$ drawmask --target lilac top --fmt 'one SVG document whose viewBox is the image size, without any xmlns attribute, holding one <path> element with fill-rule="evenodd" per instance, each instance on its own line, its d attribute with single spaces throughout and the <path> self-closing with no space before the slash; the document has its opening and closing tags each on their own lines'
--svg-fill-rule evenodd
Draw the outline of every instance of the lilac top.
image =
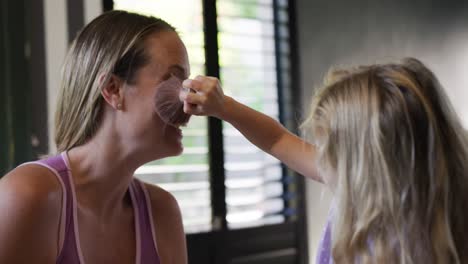
<svg viewBox="0 0 468 264">
<path fill-rule="evenodd" d="M 56 264 L 84 264 L 79 238 L 77 218 L 77 202 L 69 163 L 66 153 L 61 154 L 47 159 L 29 163 L 26 164 L 37 164 L 45 167 L 52 171 L 56 176 L 62 187 L 63 194 L 61 222 L 62 230 L 61 244 Z M 158 253 L 151 210 L 151 205 L 147 190 L 142 182 L 134 178 L 129 187 L 129 191 L 134 212 L 134 216 L 136 240 L 136 264 L 144 264 L 151 263 L 160 264 L 160 259 Z"/>
<path fill-rule="evenodd" d="M 317 256 L 316 263 L 319 264 L 332 264 L 333 262 L 332 256 L 331 253 L 331 223 L 328 219 L 321 241 L 320 240 Z"/>
</svg>

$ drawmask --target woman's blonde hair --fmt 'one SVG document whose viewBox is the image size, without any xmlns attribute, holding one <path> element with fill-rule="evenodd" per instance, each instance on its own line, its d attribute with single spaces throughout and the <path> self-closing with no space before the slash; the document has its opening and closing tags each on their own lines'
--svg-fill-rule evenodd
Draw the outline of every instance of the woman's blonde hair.
<svg viewBox="0 0 468 264">
<path fill-rule="evenodd" d="M 173 27 L 161 19 L 122 11 L 111 11 L 101 15 L 84 27 L 75 39 L 72 44 L 63 67 L 61 88 L 59 94 L 55 120 L 55 140 L 58 151 L 64 151 L 83 144 L 89 140 L 95 133 L 99 126 L 103 99 L 101 95 L 101 89 L 108 81 L 112 73 L 129 83 L 133 83 L 136 72 L 150 61 L 149 55 L 145 51 L 145 41 L 149 35 L 164 31 L 176 31 Z"/>
<path fill-rule="evenodd" d="M 334 191 L 336 198 L 336 209 L 332 226 L 332 255 L 336 263 L 423 263 L 427 264 L 468 263 L 468 228 L 465 222 L 468 217 L 468 171 L 467 138 L 459 120 L 434 74 L 418 60 L 409 58 L 398 64 L 375 65 L 331 72 L 326 80 L 325 87 L 318 92 L 312 104 L 311 114 L 302 127 L 310 134 L 318 150 L 318 166 L 324 178 Z"/>
</svg>

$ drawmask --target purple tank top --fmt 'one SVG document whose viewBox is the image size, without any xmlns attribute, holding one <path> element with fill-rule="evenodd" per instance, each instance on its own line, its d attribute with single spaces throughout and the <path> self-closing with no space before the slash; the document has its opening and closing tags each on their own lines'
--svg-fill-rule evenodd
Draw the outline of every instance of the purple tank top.
<svg viewBox="0 0 468 264">
<path fill-rule="evenodd" d="M 77 206 L 76 197 L 71 175 L 69 163 L 66 154 L 62 154 L 32 163 L 41 165 L 50 169 L 57 177 L 62 186 L 63 194 L 61 226 L 65 226 L 62 230 L 63 235 L 63 243 L 61 246 L 59 255 L 56 262 L 58 264 L 84 264 L 83 257 L 79 241 L 79 236 L 77 220 Z M 129 189 L 134 212 L 135 221 L 136 247 L 136 264 L 146 264 L 151 263 L 160 264 L 160 259 L 158 254 L 153 222 L 151 211 L 151 205 L 147 191 L 143 183 L 135 178 L 130 184 Z"/>
<path fill-rule="evenodd" d="M 332 264 L 333 262 L 332 256 L 331 253 L 331 225 L 330 220 L 328 220 L 321 241 L 320 241 L 318 250 L 317 255 L 316 263 L 319 264 Z"/>
</svg>

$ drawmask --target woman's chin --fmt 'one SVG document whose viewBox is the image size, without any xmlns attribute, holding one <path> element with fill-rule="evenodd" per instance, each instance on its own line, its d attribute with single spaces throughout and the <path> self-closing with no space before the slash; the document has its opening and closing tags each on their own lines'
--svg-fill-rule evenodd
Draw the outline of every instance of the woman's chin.
<svg viewBox="0 0 468 264">
<path fill-rule="evenodd" d="M 171 156 L 178 156 L 182 154 L 184 149 L 182 145 L 177 150 L 174 155 Z"/>
<path fill-rule="evenodd" d="M 178 156 L 182 154 L 184 149 L 182 144 L 180 142 L 179 144 L 172 146 L 171 147 L 170 153 L 168 150 L 168 157 Z"/>
<path fill-rule="evenodd" d="M 182 143 L 177 143 L 179 144 L 164 145 L 162 146 L 160 145 L 147 150 L 151 153 L 151 160 L 156 160 L 173 157 L 178 156 L 182 154 L 184 149 Z"/>
</svg>

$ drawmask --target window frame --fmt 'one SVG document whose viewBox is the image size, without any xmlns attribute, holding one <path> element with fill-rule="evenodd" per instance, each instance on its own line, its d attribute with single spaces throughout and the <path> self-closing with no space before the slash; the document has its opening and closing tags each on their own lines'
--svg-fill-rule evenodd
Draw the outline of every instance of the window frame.
<svg viewBox="0 0 468 264">
<path fill-rule="evenodd" d="M 33 158 L 33 148 L 31 142 L 31 137 L 33 129 L 33 111 L 43 102 L 37 102 L 31 93 L 33 92 L 31 80 L 31 66 L 36 65 L 31 60 L 31 45 L 37 36 L 33 31 L 39 27 L 35 24 L 30 24 L 35 21 L 30 17 L 35 17 L 37 11 L 30 6 L 36 7 L 37 3 L 25 0 L 23 1 L 2 1 L 0 5 L 2 14 L 0 20 L 0 39 L 2 39 L 0 46 L 0 80 L 1 84 L 0 102 L 1 106 L 0 111 L 0 151 L 2 154 L 0 157 L 0 177 L 18 165 Z"/>
<path fill-rule="evenodd" d="M 305 177 L 290 171 L 282 164 L 283 180 L 292 176 L 295 182 L 296 206 L 296 220 L 286 217 L 285 223 L 232 230 L 227 228 L 226 215 L 226 192 L 225 183 L 222 121 L 215 118 L 209 117 L 209 148 L 210 174 L 213 220 L 214 231 L 187 235 L 187 243 L 189 258 L 189 263 L 203 263 L 272 264 L 292 263 L 301 264 L 308 263 L 308 246 L 305 203 Z M 203 0 L 203 17 L 205 40 L 206 74 L 220 78 L 218 37 L 216 0 Z M 273 0 L 275 55 L 277 70 L 277 78 L 280 122 L 289 117 L 292 122 L 288 125 L 283 123 L 289 130 L 297 133 L 297 123 L 291 106 L 285 107 L 284 96 L 285 88 L 281 72 L 283 63 L 280 54 L 279 9 L 279 0 Z M 299 84 L 295 3 L 295 0 L 288 0 L 288 23 L 290 51 L 290 87 L 291 105 L 301 106 Z M 287 184 L 283 184 L 283 193 L 289 192 Z M 289 208 L 289 204 L 285 204 L 285 208 Z M 222 228 L 216 231 L 217 227 Z M 285 199 L 285 203 L 289 202 Z"/>
</svg>

